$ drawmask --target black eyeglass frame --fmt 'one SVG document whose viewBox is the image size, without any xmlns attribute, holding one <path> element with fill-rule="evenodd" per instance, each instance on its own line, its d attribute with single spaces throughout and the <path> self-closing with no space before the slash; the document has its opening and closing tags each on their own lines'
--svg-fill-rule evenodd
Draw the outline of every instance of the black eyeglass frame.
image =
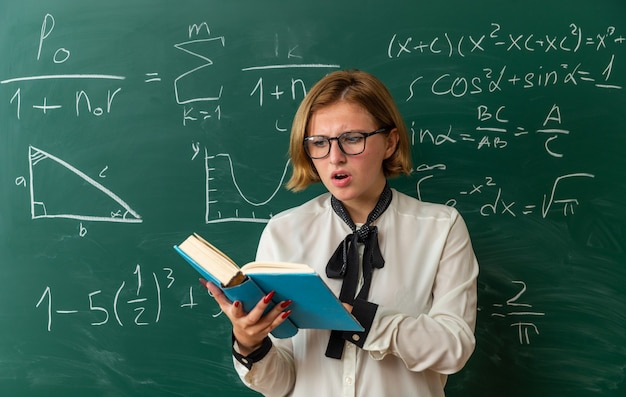
<svg viewBox="0 0 626 397">
<path fill-rule="evenodd" d="M 342 133 L 336 137 L 329 138 L 329 137 L 318 135 L 306 137 L 303 140 L 303 144 L 306 154 L 312 159 L 321 159 L 327 157 L 330 153 L 332 144 L 331 143 L 334 139 L 337 143 L 342 153 L 349 156 L 359 155 L 365 151 L 367 139 L 369 137 L 381 133 L 390 131 L 393 128 L 389 127 L 383 127 L 371 132 L 358 132 L 348 131 Z M 363 150 L 357 153 L 347 153 L 342 146 L 340 139 L 347 134 L 359 134 L 364 138 Z M 324 156 L 314 157 L 310 154 L 307 146 L 307 142 L 320 137 L 325 138 L 328 143 L 328 152 Z"/>
</svg>

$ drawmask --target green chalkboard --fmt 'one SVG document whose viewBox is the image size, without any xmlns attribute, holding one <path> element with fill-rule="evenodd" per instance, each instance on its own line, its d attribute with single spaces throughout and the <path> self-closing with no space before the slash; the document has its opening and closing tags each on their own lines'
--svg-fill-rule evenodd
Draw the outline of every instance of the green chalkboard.
<svg viewBox="0 0 626 397">
<path fill-rule="evenodd" d="M 343 68 L 359 68 L 373 73 L 387 84 L 399 105 L 411 133 L 415 169 L 411 176 L 392 180 L 393 187 L 420 199 L 457 206 L 467 221 L 481 267 L 476 351 L 463 371 L 449 378 L 448 396 L 626 396 L 626 4 L 623 0 L 523 1 L 284 1 L 136 0 L 132 1 L 4 0 L 0 4 L 0 394 L 4 396 L 250 396 L 231 368 L 228 324 L 191 269 L 170 248 L 195 230 L 213 240 L 238 261 L 252 260 L 260 232 L 271 215 L 321 193 L 320 185 L 295 195 L 282 188 L 290 169 L 286 154 L 291 117 L 304 94 L 324 73 Z"/>
</svg>

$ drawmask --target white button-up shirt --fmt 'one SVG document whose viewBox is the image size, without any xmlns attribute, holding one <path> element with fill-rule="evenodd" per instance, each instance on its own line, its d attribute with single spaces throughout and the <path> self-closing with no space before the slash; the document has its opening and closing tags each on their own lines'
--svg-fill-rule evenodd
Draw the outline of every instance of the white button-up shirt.
<svg viewBox="0 0 626 397">
<path fill-rule="evenodd" d="M 235 360 L 235 367 L 242 380 L 247 386 L 268 396 L 344 396 L 348 397 L 381 396 L 443 396 L 447 375 L 459 371 L 470 357 L 475 345 L 474 331 L 477 305 L 476 288 L 478 266 L 464 221 L 454 208 L 436 204 L 424 203 L 394 190 L 391 206 L 374 223 L 378 228 L 379 244 L 385 263 L 383 269 L 374 269 L 368 301 L 378 306 L 373 322 L 362 348 L 347 342 L 341 359 L 326 358 L 325 353 L 330 330 L 301 330 L 294 337 L 287 339 L 272 339 L 273 345 L 268 354 L 253 365 L 251 370 Z M 330 207 L 330 194 L 324 194 L 306 203 L 274 216 L 263 232 L 257 252 L 257 260 L 289 261 L 309 264 L 321 275 L 337 296 L 343 280 L 326 278 L 325 266 L 338 245 L 351 230 Z"/>
</svg>

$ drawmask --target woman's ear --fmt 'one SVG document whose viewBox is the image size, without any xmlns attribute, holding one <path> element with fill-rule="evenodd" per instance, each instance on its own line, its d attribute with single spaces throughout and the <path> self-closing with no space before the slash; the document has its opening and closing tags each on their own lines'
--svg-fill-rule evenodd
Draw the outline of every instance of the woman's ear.
<svg viewBox="0 0 626 397">
<path fill-rule="evenodd" d="M 386 143 L 387 145 L 385 155 L 385 159 L 387 159 L 392 156 L 395 152 L 397 148 L 399 140 L 399 137 L 397 128 L 394 128 L 387 134 L 386 139 Z"/>
</svg>

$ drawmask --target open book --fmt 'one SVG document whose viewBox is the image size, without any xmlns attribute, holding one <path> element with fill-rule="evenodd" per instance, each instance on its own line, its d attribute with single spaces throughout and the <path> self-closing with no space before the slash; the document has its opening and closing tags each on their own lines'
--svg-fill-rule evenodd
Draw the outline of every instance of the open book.
<svg viewBox="0 0 626 397">
<path fill-rule="evenodd" d="M 309 265 L 283 262 L 252 262 L 240 267 L 225 254 L 197 234 L 193 234 L 173 248 L 205 278 L 219 286 L 230 300 L 242 302 L 244 310 L 249 311 L 270 291 L 274 291 L 273 304 L 290 299 L 294 302 L 289 307 L 292 311 L 288 319 L 273 331 L 272 335 L 278 338 L 286 338 L 295 335 L 299 328 L 308 328 L 350 331 L 363 331 L 362 327 L 358 322 L 345 308 L 316 272 Z"/>
</svg>

